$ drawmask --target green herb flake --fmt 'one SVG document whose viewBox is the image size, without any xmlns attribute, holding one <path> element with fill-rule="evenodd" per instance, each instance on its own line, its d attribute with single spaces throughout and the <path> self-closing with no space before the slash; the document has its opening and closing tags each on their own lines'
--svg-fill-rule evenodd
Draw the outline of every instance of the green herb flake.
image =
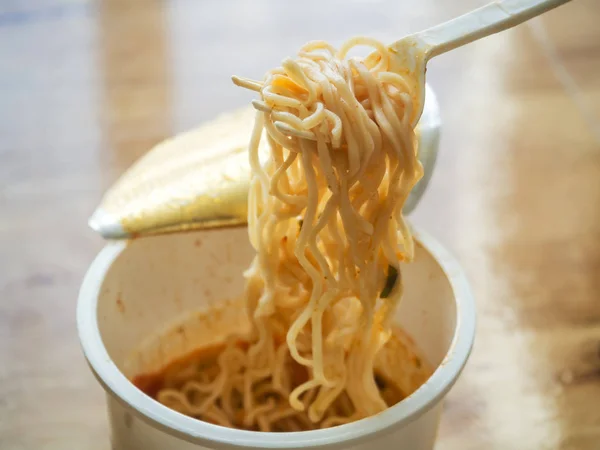
<svg viewBox="0 0 600 450">
<path fill-rule="evenodd" d="M 392 291 L 396 284 L 398 277 L 398 273 L 397 269 L 392 266 L 388 266 L 388 271 L 386 281 L 383 289 L 380 295 L 380 298 L 384 299 L 388 297 Z"/>
</svg>

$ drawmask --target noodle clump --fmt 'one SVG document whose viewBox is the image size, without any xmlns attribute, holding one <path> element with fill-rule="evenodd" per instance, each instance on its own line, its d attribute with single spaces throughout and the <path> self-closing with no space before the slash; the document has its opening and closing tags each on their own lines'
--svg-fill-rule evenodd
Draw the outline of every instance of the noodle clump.
<svg viewBox="0 0 600 450">
<path fill-rule="evenodd" d="M 392 320 L 402 294 L 400 263 L 412 261 L 414 248 L 411 233 L 402 216 L 402 207 L 423 170 L 417 158 L 415 133 L 411 124 L 412 95 L 403 76 L 389 71 L 391 53 L 382 43 L 366 38 L 354 38 L 337 50 L 321 40 L 304 45 L 295 59 L 286 58 L 281 66 L 268 72 L 262 82 L 235 78 L 236 84 L 259 92 L 261 99 L 253 102 L 258 114 L 249 147 L 252 174 L 248 205 L 249 238 L 257 253 L 246 273 L 245 301 L 252 328 L 249 336 L 232 336 L 210 365 L 199 368 L 180 389 L 163 389 L 156 395 L 159 401 L 181 412 L 221 425 L 260 431 L 294 431 L 334 426 L 376 414 L 391 405 L 376 376 L 376 358 L 391 337 Z M 347 57 L 352 48 L 366 45 L 376 50 L 365 59 Z M 269 156 L 261 161 L 259 150 L 260 139 L 267 139 Z"/>
</svg>

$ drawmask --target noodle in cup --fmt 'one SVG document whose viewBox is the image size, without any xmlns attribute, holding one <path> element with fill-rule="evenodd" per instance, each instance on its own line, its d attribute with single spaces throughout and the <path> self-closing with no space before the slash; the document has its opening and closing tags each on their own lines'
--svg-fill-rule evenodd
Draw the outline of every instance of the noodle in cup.
<svg viewBox="0 0 600 450">
<path fill-rule="evenodd" d="M 151 372 L 196 349 L 217 342 L 231 332 L 245 313 L 244 308 L 227 307 L 229 301 L 241 297 L 244 287 L 242 273 L 254 255 L 245 226 L 163 236 L 126 242 L 110 242 L 94 260 L 86 275 L 79 295 L 77 317 L 80 338 L 85 355 L 94 374 L 107 393 L 112 445 L 114 449 L 172 450 L 255 448 L 290 449 L 309 448 L 431 450 L 434 444 L 444 397 L 455 382 L 466 362 L 473 342 L 475 327 L 474 303 L 465 277 L 459 265 L 440 244 L 423 232 L 415 230 L 415 260 L 402 267 L 406 290 L 393 320 L 415 341 L 418 351 L 434 369 L 432 376 L 412 394 L 397 404 L 374 416 L 332 428 L 289 433 L 268 433 L 225 428 L 183 415 L 155 401 L 133 385 L 130 379 L 138 374 Z M 220 314 L 202 314 L 218 310 Z"/>
</svg>

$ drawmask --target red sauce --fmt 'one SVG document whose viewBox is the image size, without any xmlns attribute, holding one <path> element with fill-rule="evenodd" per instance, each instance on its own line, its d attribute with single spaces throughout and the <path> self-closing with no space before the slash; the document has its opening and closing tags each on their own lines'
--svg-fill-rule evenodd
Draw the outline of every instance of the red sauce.
<svg viewBox="0 0 600 450">
<path fill-rule="evenodd" d="M 210 366 L 214 364 L 217 357 L 225 349 L 225 344 L 216 344 L 216 345 L 200 348 L 172 361 L 160 369 L 154 372 L 136 375 L 131 380 L 134 385 L 143 392 L 155 399 L 159 391 L 165 387 L 165 381 L 172 376 L 182 371 L 191 365 L 203 365 Z M 306 368 L 292 360 L 289 361 L 293 372 L 292 384 L 296 386 L 301 384 L 308 380 L 308 373 Z M 245 351 L 248 347 L 248 343 L 244 341 L 239 341 L 236 345 Z"/>
<path fill-rule="evenodd" d="M 225 344 L 216 344 L 216 345 L 199 348 L 183 356 L 172 361 L 162 368 L 157 371 L 149 373 L 137 375 L 131 380 L 134 385 L 146 394 L 154 398 L 163 387 L 165 383 L 165 379 L 171 374 L 179 372 L 184 368 L 190 365 L 200 362 L 209 364 L 215 360 L 221 351 L 225 348 Z M 247 343 L 240 341 L 237 345 L 243 349 L 247 348 Z"/>
<path fill-rule="evenodd" d="M 216 358 L 225 349 L 225 344 L 218 344 L 200 348 L 172 361 L 157 371 L 136 375 L 131 381 L 136 387 L 149 396 L 155 399 L 160 391 L 166 387 L 177 388 L 182 386 L 188 379 L 184 374 L 187 369 L 201 372 L 205 369 L 211 371 L 217 370 Z M 393 381 L 376 372 L 375 382 L 389 407 L 404 398 L 409 392 L 405 392 Z M 292 386 L 298 386 L 307 381 L 309 377 L 308 369 L 288 357 L 288 370 L 292 370 Z M 419 356 L 412 352 L 407 355 L 407 364 L 419 368 L 423 365 Z M 239 341 L 235 344 L 244 351 L 248 349 L 249 344 L 244 341 Z M 393 338 L 397 339 L 398 335 L 402 335 L 410 341 L 413 341 L 407 335 L 399 330 L 394 330 Z M 284 340 L 275 338 L 276 345 L 281 345 Z"/>
</svg>

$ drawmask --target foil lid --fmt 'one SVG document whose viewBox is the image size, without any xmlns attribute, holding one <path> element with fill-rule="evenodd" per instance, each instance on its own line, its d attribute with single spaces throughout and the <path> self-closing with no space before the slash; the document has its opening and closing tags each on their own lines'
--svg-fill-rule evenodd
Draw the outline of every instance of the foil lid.
<svg viewBox="0 0 600 450">
<path fill-rule="evenodd" d="M 222 115 L 194 129 L 159 143 L 129 168 L 107 192 L 89 221 L 91 228 L 107 239 L 123 239 L 151 235 L 245 224 L 247 220 L 247 197 L 250 178 L 250 169 L 247 148 L 254 121 L 255 109 L 249 107 Z M 427 86 L 425 108 L 417 129 L 419 158 L 423 164 L 425 173 L 423 178 L 412 191 L 405 206 L 405 213 L 410 213 L 419 201 L 431 175 L 438 150 L 440 121 L 437 103 L 432 91 Z"/>
</svg>

